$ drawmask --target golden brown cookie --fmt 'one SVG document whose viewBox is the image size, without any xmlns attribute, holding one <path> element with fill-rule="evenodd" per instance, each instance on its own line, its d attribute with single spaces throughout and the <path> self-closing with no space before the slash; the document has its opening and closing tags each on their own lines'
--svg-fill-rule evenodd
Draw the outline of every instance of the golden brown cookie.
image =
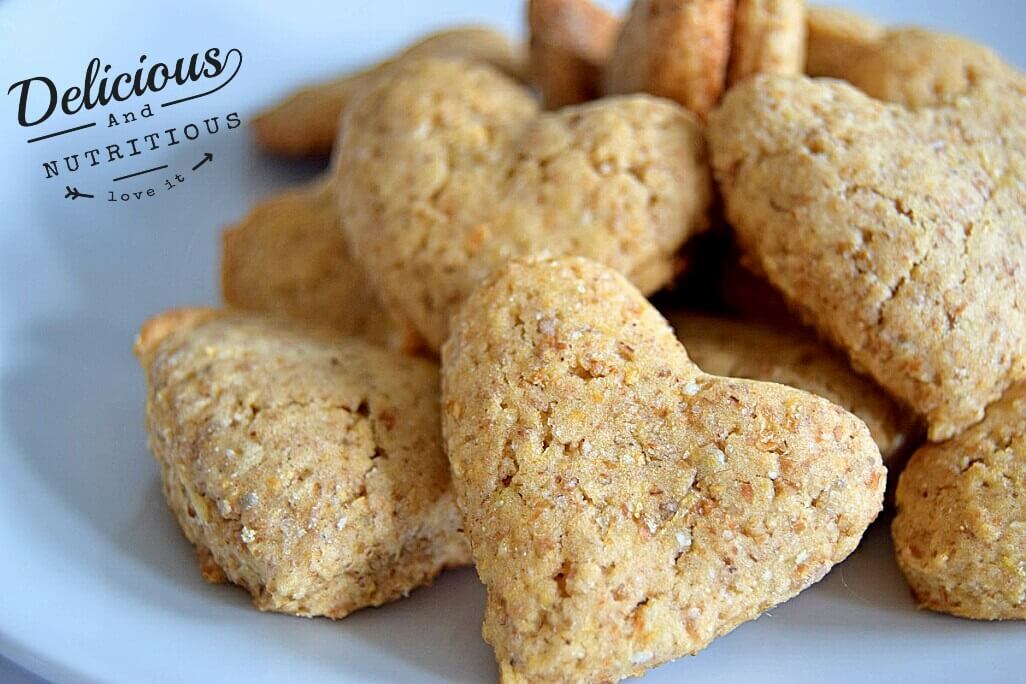
<svg viewBox="0 0 1026 684">
<path fill-rule="evenodd" d="M 145 323 L 134 346 L 148 382 L 146 420 L 150 447 L 160 466 L 165 496 L 186 537 L 196 546 L 205 577 L 215 580 L 227 579 L 248 589 L 258 609 L 339 618 L 359 608 L 385 603 L 429 582 L 444 568 L 469 563 L 469 550 L 461 529 L 439 433 L 438 372 L 435 364 L 375 348 L 361 341 L 252 314 L 189 309 L 166 312 Z"/>
<path fill-rule="evenodd" d="M 668 324 L 634 287 L 616 272 L 586 259 L 571 258 L 537 262 L 514 261 L 490 276 L 466 302 L 443 349 L 443 431 L 458 500 L 480 578 L 489 591 L 483 634 L 495 650 L 503 682 L 614 681 L 704 648 L 709 642 L 815 582 L 852 551 L 881 506 L 886 476 L 878 451 L 862 421 L 824 399 L 776 384 L 721 378 L 702 373 L 690 360 Z"/>
<path fill-rule="evenodd" d="M 339 197 L 350 246 L 388 308 L 415 328 L 434 350 L 444 341 L 450 317 L 477 283 L 493 269 L 514 256 L 583 254 L 617 268 L 647 293 L 657 289 L 673 278 L 676 252 L 684 240 L 706 228 L 711 185 L 702 130 L 696 119 L 674 103 L 643 96 L 609 99 L 545 114 L 526 90 L 489 66 L 454 60 L 426 60 L 404 64 L 369 90 L 351 110 L 338 157 Z"/>
<path fill-rule="evenodd" d="M 252 122 L 257 144 L 266 151 L 288 156 L 327 155 L 331 150 L 339 128 L 341 115 L 355 95 L 400 61 L 435 56 L 452 56 L 488 62 L 508 73 L 519 77 L 523 71 L 523 58 L 518 47 L 511 44 L 505 36 L 491 29 L 479 27 L 465 27 L 446 30 L 426 36 L 394 57 L 362 70 L 328 81 L 304 87 L 258 115 Z"/>
<path fill-rule="evenodd" d="M 989 406 L 985 420 L 948 442 L 924 447 L 915 454 L 901 476 L 897 492 L 897 513 L 892 526 L 898 561 L 921 607 L 973 619 L 998 620 L 1026 620 L 1026 383 L 1012 386 L 1001 401 Z"/>
<path fill-rule="evenodd" d="M 411 351 L 417 347 L 416 335 L 411 330 L 404 330 L 378 302 L 375 294 L 350 256 L 338 219 L 338 209 L 330 180 L 319 180 L 305 186 L 285 191 L 259 202 L 240 223 L 224 231 L 222 237 L 221 283 L 224 301 L 234 307 L 283 315 L 293 318 L 331 326 L 342 334 L 358 336 L 389 347 Z"/>
<path fill-rule="evenodd" d="M 955 97 L 967 94 L 981 81 L 989 79 L 1010 80 L 1022 77 L 987 47 L 961 37 L 913 28 L 888 31 L 880 40 L 868 46 L 852 58 L 841 64 L 835 72 L 827 75 L 846 80 L 875 98 L 912 107 L 935 106 L 949 101 Z"/>
<path fill-rule="evenodd" d="M 880 102 L 841 82 L 765 76 L 734 87 L 709 122 L 714 169 L 724 198 L 726 215 L 743 250 L 804 319 L 851 356 L 853 364 L 926 419 L 932 441 L 945 440 L 983 417 L 984 409 L 1016 379 L 1026 376 L 1026 86 L 1014 81 L 981 80 L 971 93 L 945 106 L 914 111 Z"/>
<path fill-rule="evenodd" d="M 886 27 L 872 19 L 847 10 L 831 7 L 809 6 L 807 14 L 806 73 L 812 76 L 843 78 L 844 70 L 867 49 L 882 39 L 886 32 Z"/>
<path fill-rule="evenodd" d="M 801 74 L 805 66 L 806 38 L 806 0 L 737 0 L 728 75 L 728 84 L 735 84 L 751 76 L 764 73 L 783 74 Z"/>
<path fill-rule="evenodd" d="M 602 70 L 610 55 L 619 30 L 619 19 L 589 0 L 528 0 L 527 15 L 530 34 L 530 81 L 540 91 L 545 108 L 554 109 L 594 99 L 600 95 Z"/>
<path fill-rule="evenodd" d="M 725 86 L 736 0 L 634 0 L 606 69 L 605 89 L 608 94 L 618 94 L 644 92 L 674 100 L 703 118 L 717 103 Z"/>
<path fill-rule="evenodd" d="M 760 323 L 675 311 L 667 316 L 692 360 L 705 372 L 715 375 L 780 383 L 823 397 L 844 408 L 865 422 L 880 450 L 885 464 L 891 466 L 906 453 L 919 434 L 917 422 L 908 411 L 900 407 L 869 379 L 854 372 L 845 358 L 823 344 L 796 323 L 794 327 L 782 328 Z"/>
</svg>

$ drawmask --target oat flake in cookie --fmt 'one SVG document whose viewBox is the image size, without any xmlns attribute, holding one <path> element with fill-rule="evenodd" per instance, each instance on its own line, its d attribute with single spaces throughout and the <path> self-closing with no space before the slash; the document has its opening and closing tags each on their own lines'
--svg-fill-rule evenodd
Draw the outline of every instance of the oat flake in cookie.
<svg viewBox="0 0 1026 684">
<path fill-rule="evenodd" d="M 503 682 L 614 681 L 706 647 L 710 641 L 810 586 L 852 551 L 881 508 L 886 472 L 865 424 L 826 399 L 780 385 L 708 376 L 692 363 L 669 325 L 635 288 L 613 270 L 582 258 L 534 262 L 514 261 L 488 278 L 466 302 L 443 349 L 443 431 L 458 500 L 480 578 L 489 591 L 483 633 L 495 650 Z"/>
<path fill-rule="evenodd" d="M 248 589 L 257 608 L 308 616 L 342 617 L 357 609 L 392 601 L 429 582 L 445 567 L 467 564 L 469 555 L 451 490 L 447 463 L 440 444 L 436 365 L 376 348 L 361 341 L 252 314 L 189 309 L 166 312 L 145 323 L 134 347 L 148 378 L 147 423 L 150 447 L 160 466 L 165 496 L 186 537 L 196 546 L 205 577 L 231 581 Z"/>
</svg>

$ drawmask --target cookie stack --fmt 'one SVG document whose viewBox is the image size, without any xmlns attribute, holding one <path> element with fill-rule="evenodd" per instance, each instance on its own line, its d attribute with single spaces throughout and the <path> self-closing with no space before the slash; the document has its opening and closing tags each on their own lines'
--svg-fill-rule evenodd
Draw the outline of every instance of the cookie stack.
<svg viewBox="0 0 1026 684">
<path fill-rule="evenodd" d="M 483 635 L 494 648 L 503 682 L 614 681 L 706 647 L 710 641 L 810 586 L 853 551 L 883 506 L 888 470 L 900 471 L 893 528 L 897 557 L 921 606 L 966 617 L 1026 620 L 1026 358 L 1026 79 L 981 45 L 916 29 L 888 29 L 863 18 L 790 0 L 636 0 L 623 22 L 582 0 L 530 1 L 528 54 L 487 28 L 460 28 L 430 36 L 384 63 L 298 93 L 256 119 L 260 146 L 285 156 L 333 152 L 332 168 L 311 184 L 266 200 L 223 236 L 222 283 L 227 309 L 175 309 L 145 323 L 135 347 L 148 379 L 147 426 L 169 503 L 209 579 L 242 585 L 262 610 L 335 617 L 402 597 L 448 567 L 473 564 L 489 593 Z"/>
</svg>

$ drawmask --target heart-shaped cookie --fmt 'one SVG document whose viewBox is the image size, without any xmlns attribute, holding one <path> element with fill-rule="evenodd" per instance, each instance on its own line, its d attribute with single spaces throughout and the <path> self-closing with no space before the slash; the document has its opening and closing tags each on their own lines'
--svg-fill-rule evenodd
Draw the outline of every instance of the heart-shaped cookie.
<svg viewBox="0 0 1026 684">
<path fill-rule="evenodd" d="M 1026 375 L 1026 86 L 1015 80 L 980 80 L 967 95 L 945 105 L 914 111 L 874 100 L 846 84 L 804 78 L 762 77 L 733 89 L 709 122 L 714 169 L 722 190 L 728 218 L 746 255 L 803 315 L 891 393 L 927 419 L 931 440 L 944 439 L 982 418 L 984 409 L 1015 379 Z"/>
<path fill-rule="evenodd" d="M 625 278 L 593 261 L 573 258 L 533 262 L 515 261 L 489 277 L 465 304 L 443 349 L 443 432 L 459 504 L 480 578 L 489 590 L 483 634 L 495 649 L 504 681 L 612 681 L 699 650 L 716 638 L 812 584 L 852 551 L 881 506 L 886 474 L 865 424 L 828 400 L 780 385 L 706 375 L 693 364 L 666 321 Z"/>
<path fill-rule="evenodd" d="M 897 513 L 891 526 L 899 564 L 919 604 L 924 608 L 976 619 L 1007 619 L 1026 620 L 1026 482 L 1026 382 L 1012 386 L 999 401 L 989 407 L 984 420 L 948 442 L 923 447 L 915 453 L 900 478 L 896 494 Z"/>
<path fill-rule="evenodd" d="M 363 97 L 348 113 L 337 163 L 341 213 L 352 250 L 388 308 L 415 327 L 435 350 L 444 341 L 450 317 L 481 278 L 514 256 L 589 256 L 623 272 L 641 289 L 648 293 L 667 283 L 673 275 L 675 252 L 690 235 L 704 228 L 712 190 L 702 131 L 692 116 L 673 103 L 643 96 L 612 99 L 543 114 L 529 92 L 491 67 L 457 60 L 431 60 L 402 64 Z"/>
<path fill-rule="evenodd" d="M 161 469 L 164 494 L 186 537 L 195 545 L 205 577 L 213 581 L 229 580 L 249 590 L 258 609 L 341 618 L 354 610 L 399 598 L 430 581 L 445 567 L 469 563 L 469 549 L 460 527 L 439 428 L 438 368 L 430 362 L 376 348 L 356 339 L 253 314 L 202 309 L 169 310 L 145 323 L 135 344 L 148 384 L 146 419 L 150 447 Z"/>
</svg>

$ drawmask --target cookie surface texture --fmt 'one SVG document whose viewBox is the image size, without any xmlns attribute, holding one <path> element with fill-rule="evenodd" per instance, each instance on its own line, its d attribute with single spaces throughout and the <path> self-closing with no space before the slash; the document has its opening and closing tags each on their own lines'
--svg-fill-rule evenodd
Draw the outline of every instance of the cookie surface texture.
<svg viewBox="0 0 1026 684">
<path fill-rule="evenodd" d="M 1022 80 L 1023 76 L 987 47 L 961 37 L 917 28 L 903 28 L 889 31 L 877 40 L 852 53 L 847 60 L 840 62 L 829 72 L 820 75 L 846 80 L 874 98 L 915 108 L 942 105 L 957 97 L 970 94 L 980 82 L 987 80 Z"/>
<path fill-rule="evenodd" d="M 919 432 L 917 424 L 908 411 L 899 406 L 869 379 L 854 372 L 844 357 L 821 342 L 795 321 L 790 321 L 794 328 L 784 329 L 765 323 L 744 321 L 685 312 L 669 312 L 668 318 L 688 352 L 689 357 L 705 372 L 715 375 L 780 383 L 823 397 L 851 412 L 865 422 L 880 450 L 885 464 L 907 454 Z"/>
<path fill-rule="evenodd" d="M 624 277 L 594 262 L 579 258 L 512 263 L 483 282 L 464 307 L 443 350 L 443 431 L 457 494 L 478 572 L 488 591 L 483 637 L 494 647 L 503 682 L 614 681 L 703 648 L 711 641 L 810 585 L 851 552 L 880 509 L 886 475 L 877 449 L 862 421 L 824 399 L 783 386 L 708 376 L 692 363 L 667 322 Z"/>
<path fill-rule="evenodd" d="M 735 0 L 636 0 L 631 6 L 606 69 L 605 89 L 608 94 L 647 93 L 673 100 L 703 118 L 715 106 L 724 90 L 731 45 Z"/>
<path fill-rule="evenodd" d="M 982 418 L 985 406 L 1000 397 L 1005 388 L 1026 373 L 1026 88 L 1014 81 L 981 80 L 972 92 L 945 105 L 917 110 L 882 103 L 843 83 L 764 75 L 734 87 L 710 121 L 711 150 L 727 216 L 743 251 L 807 322 L 812 324 L 891 394 L 927 420 L 930 439 L 941 442 Z"/>
<path fill-rule="evenodd" d="M 675 273 L 675 255 L 686 238 L 706 228 L 711 191 L 703 131 L 692 115 L 670 102 L 645 96 L 614 98 L 544 114 L 528 91 L 488 66 L 452 60 L 426 60 L 404 65 L 369 91 L 351 111 L 338 160 L 340 210 L 351 248 L 388 308 L 417 330 L 433 350 L 444 340 L 450 318 L 479 280 L 512 257 L 579 255 L 596 259 L 623 272 L 642 290 L 649 293 L 668 283 Z"/>
<path fill-rule="evenodd" d="M 148 379 L 146 422 L 150 447 L 160 467 L 165 496 L 186 537 L 196 546 L 205 577 L 228 580 L 248 589 L 257 608 L 300 615 L 340 618 L 359 608 L 383 604 L 429 582 L 444 568 L 468 563 L 469 553 L 456 508 L 438 426 L 438 368 L 432 363 L 375 348 L 361 341 L 250 314 L 196 309 L 170 311 L 146 322 L 134 347 Z"/>
<path fill-rule="evenodd" d="M 988 410 L 985 420 L 949 442 L 924 447 L 915 454 L 901 476 L 896 496 L 897 512 L 892 528 L 898 561 L 921 607 L 969 618 L 991 620 L 1007 619 L 1026 620 L 1026 384 L 1018 384 Z"/>
</svg>

